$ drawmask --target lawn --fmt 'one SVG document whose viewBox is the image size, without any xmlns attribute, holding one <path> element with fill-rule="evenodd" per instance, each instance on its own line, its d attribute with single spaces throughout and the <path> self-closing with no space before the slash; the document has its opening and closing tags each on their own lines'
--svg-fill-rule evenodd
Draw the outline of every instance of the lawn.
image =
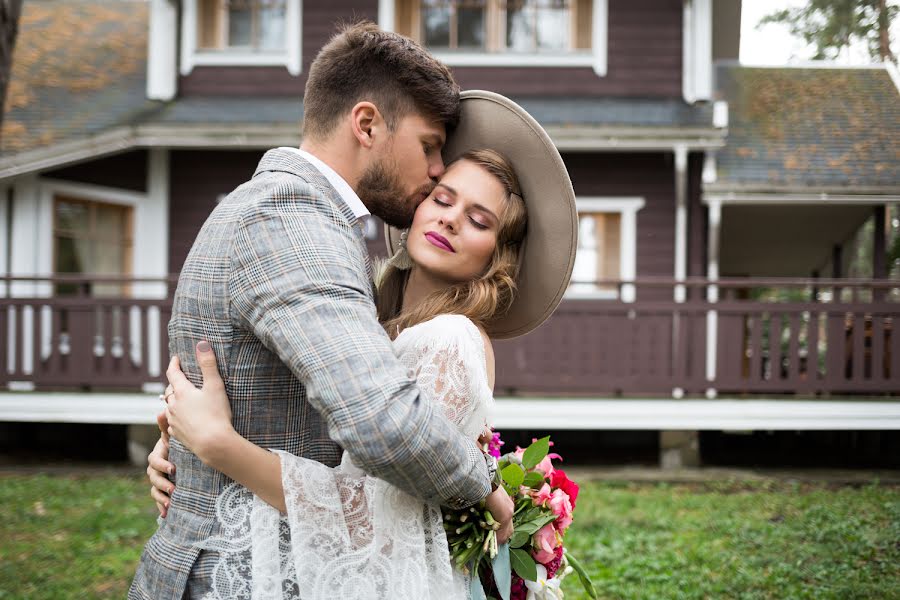
<svg viewBox="0 0 900 600">
<path fill-rule="evenodd" d="M 759 482 L 720 482 L 684 485 L 584 482 L 577 506 L 576 519 L 568 539 L 569 547 L 589 567 L 602 598 L 900 598 L 900 488 L 878 485 L 833 488 L 822 484 L 793 484 L 767 481 Z M 64 476 L 16 476 L 0 476 L 0 598 L 123 598 L 143 544 L 155 528 L 155 511 L 147 495 L 148 485 L 143 477 L 116 475 Z M 584 598 L 574 576 L 565 582 L 566 598 Z"/>
</svg>

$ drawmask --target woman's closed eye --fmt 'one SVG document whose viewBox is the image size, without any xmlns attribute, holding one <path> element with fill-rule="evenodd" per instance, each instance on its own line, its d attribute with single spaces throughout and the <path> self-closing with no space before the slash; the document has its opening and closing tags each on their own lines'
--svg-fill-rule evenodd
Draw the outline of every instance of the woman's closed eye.
<svg viewBox="0 0 900 600">
<path fill-rule="evenodd" d="M 473 217 L 470 216 L 469 219 L 475 227 L 481 230 L 485 230 L 489 228 L 489 225 L 480 222 Z"/>
</svg>

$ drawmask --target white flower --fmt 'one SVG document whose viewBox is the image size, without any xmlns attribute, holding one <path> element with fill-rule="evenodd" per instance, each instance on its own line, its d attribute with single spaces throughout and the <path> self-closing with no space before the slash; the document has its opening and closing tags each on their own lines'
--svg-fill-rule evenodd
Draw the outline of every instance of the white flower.
<svg viewBox="0 0 900 600">
<path fill-rule="evenodd" d="M 523 580 L 528 591 L 526 600 L 559 600 L 563 598 L 563 593 L 560 587 L 560 581 L 556 578 L 547 578 L 547 571 L 544 565 L 537 564 L 537 581 Z"/>
</svg>

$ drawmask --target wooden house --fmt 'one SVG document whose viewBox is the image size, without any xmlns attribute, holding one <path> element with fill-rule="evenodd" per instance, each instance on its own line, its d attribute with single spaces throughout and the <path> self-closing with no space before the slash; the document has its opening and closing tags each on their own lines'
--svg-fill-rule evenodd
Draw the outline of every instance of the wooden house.
<svg viewBox="0 0 900 600">
<path fill-rule="evenodd" d="M 341 21 L 366 18 L 417 39 L 450 66 L 463 89 L 488 89 L 512 97 L 541 121 L 563 155 L 578 197 L 580 239 L 573 283 L 557 314 L 535 334 L 497 344 L 498 427 L 528 429 L 659 430 L 663 465 L 696 463 L 696 431 L 707 429 L 900 429 L 900 336 L 896 332 L 900 293 L 885 264 L 886 207 L 900 200 L 900 78 L 892 64 L 863 67 L 748 68 L 737 63 L 741 3 L 737 0 L 268 0 L 25 1 L 0 144 L 0 420 L 152 424 L 167 358 L 166 327 L 178 271 L 201 225 L 218 200 L 249 177 L 265 149 L 300 144 L 303 90 L 310 62 Z M 874 217 L 872 278 L 848 279 L 846 242 Z M 379 227 L 369 231 L 372 253 L 384 251 Z"/>
</svg>

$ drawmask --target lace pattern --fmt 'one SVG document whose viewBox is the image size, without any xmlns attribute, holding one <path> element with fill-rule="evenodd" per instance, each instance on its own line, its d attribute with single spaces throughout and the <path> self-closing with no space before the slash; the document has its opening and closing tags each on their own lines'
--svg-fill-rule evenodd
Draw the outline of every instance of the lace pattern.
<svg viewBox="0 0 900 600">
<path fill-rule="evenodd" d="M 341 465 L 335 468 L 277 450 L 282 466 L 282 480 L 288 512 L 285 516 L 238 484 L 230 484 L 216 501 L 218 534 L 205 542 L 202 548 L 219 552 L 212 580 L 213 588 L 206 600 L 233 598 L 319 600 L 327 598 L 439 598 L 467 600 L 470 582 L 460 573 L 452 569 L 439 506 L 430 505 L 381 480 L 365 475 L 345 452 Z M 443 315 L 405 330 L 395 339 L 395 353 L 416 376 L 421 393 L 433 402 L 440 402 L 447 417 L 466 435 L 477 439 L 487 424 L 494 404 L 486 373 L 482 338 L 474 324 L 462 315 Z"/>
</svg>

